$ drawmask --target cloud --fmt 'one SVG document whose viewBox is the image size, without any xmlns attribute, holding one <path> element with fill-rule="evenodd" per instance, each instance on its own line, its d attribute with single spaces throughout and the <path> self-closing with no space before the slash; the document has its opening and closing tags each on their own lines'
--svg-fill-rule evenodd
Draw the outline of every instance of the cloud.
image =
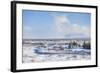
<svg viewBox="0 0 100 73">
<path fill-rule="evenodd" d="M 61 15 L 60 16 L 58 15 L 56 16 L 54 16 L 54 32 L 55 30 L 57 35 L 58 33 L 61 38 L 63 37 L 66 38 L 89 38 L 90 36 L 90 31 L 91 33 L 90 28 L 90 27 L 85 25 L 75 24 L 71 24 L 71 22 L 68 18 L 67 16 Z"/>
<path fill-rule="evenodd" d="M 90 26 L 83 25 L 76 23 L 72 24 L 68 17 L 64 15 L 50 14 L 52 16 L 53 20 L 53 25 L 52 23 L 50 27 L 49 28 L 51 29 L 48 30 L 46 29 L 47 27 L 38 28 L 38 29 L 33 26 L 35 25 L 28 25 L 28 24 L 23 26 L 23 38 L 34 39 L 34 38 L 41 39 L 52 38 L 50 39 L 54 38 L 52 39 L 57 38 L 90 38 L 91 34 L 91 30 Z M 45 29 L 47 30 L 42 30 Z"/>
<path fill-rule="evenodd" d="M 56 28 L 58 33 L 59 32 L 63 33 L 63 31 L 67 25 L 68 27 L 69 25 L 70 24 L 68 19 L 64 16 L 55 16 L 54 19 L 54 25 Z"/>
<path fill-rule="evenodd" d="M 33 34 L 32 31 L 32 27 L 30 26 L 24 25 L 23 28 L 23 38 L 32 38 Z"/>
</svg>

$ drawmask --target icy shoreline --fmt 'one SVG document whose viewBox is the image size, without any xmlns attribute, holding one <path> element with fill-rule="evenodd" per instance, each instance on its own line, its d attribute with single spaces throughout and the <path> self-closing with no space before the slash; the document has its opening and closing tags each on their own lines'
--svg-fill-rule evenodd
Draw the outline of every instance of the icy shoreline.
<svg viewBox="0 0 100 73">
<path fill-rule="evenodd" d="M 37 49 L 32 46 L 28 46 L 26 47 L 27 46 L 23 47 L 23 63 L 27 63 L 38 62 L 43 62 L 56 61 L 64 61 L 77 60 L 90 60 L 91 58 L 91 54 L 85 54 L 84 53 L 86 53 L 86 51 L 89 52 L 90 53 L 90 50 L 86 50 L 84 51 L 83 49 L 80 53 L 80 50 L 79 52 L 77 51 L 78 49 L 77 50 L 73 49 L 71 50 L 74 52 L 78 52 L 75 54 L 62 54 L 64 53 L 60 54 L 39 54 L 35 53 L 35 49 Z M 83 51 L 83 54 L 82 53 Z M 77 54 L 78 53 L 80 54 Z"/>
</svg>

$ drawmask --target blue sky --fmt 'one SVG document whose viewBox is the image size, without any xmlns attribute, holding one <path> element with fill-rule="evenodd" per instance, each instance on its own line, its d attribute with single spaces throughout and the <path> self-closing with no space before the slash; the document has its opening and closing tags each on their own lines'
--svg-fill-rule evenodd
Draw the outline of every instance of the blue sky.
<svg viewBox="0 0 100 73">
<path fill-rule="evenodd" d="M 86 38 L 90 37 L 90 30 L 91 24 L 90 26 L 91 22 L 90 20 L 91 18 L 91 14 L 87 13 L 83 13 L 69 12 L 57 12 L 43 11 L 39 11 L 27 10 L 23 10 L 22 23 L 23 21 L 23 38 L 30 39 L 44 39 L 48 38 L 46 39 L 51 38 L 65 38 L 63 39 L 70 38 Z"/>
</svg>

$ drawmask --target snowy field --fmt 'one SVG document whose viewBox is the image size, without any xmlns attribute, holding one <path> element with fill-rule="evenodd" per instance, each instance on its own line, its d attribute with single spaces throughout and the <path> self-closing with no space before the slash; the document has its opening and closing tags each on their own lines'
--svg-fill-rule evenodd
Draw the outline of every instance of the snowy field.
<svg viewBox="0 0 100 73">
<path fill-rule="evenodd" d="M 49 49 L 49 50 L 47 49 L 51 47 L 42 48 L 44 47 L 37 47 L 38 45 L 33 46 L 32 44 L 23 44 L 23 56 L 22 54 L 23 60 L 22 59 L 23 63 L 30 63 L 34 62 L 32 63 L 37 62 L 42 62 L 57 61 L 63 61 L 78 60 L 90 60 L 91 58 L 91 53 L 90 49 L 75 48 L 69 49 L 71 50 L 67 49 L 59 50 Z"/>
</svg>

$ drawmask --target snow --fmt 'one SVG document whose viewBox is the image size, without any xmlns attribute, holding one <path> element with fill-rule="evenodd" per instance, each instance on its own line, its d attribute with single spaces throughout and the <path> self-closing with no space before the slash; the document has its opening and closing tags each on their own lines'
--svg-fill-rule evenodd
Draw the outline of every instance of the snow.
<svg viewBox="0 0 100 73">
<path fill-rule="evenodd" d="M 65 53 L 51 54 L 53 53 L 49 54 L 51 53 L 45 54 L 40 54 L 36 53 L 36 49 L 39 49 L 39 51 L 43 52 L 41 49 L 37 48 L 35 47 L 37 46 L 28 45 L 30 46 L 26 45 L 23 45 L 23 63 L 28 63 L 37 62 L 41 62 L 54 61 L 64 61 L 77 60 L 90 60 L 91 58 L 91 54 L 87 54 L 91 52 L 90 50 L 79 48 L 75 48 L 74 50 L 74 48 L 69 51 L 74 52 L 70 54 L 68 53 L 69 54 Z M 46 50 L 45 48 L 44 51 Z"/>
</svg>

